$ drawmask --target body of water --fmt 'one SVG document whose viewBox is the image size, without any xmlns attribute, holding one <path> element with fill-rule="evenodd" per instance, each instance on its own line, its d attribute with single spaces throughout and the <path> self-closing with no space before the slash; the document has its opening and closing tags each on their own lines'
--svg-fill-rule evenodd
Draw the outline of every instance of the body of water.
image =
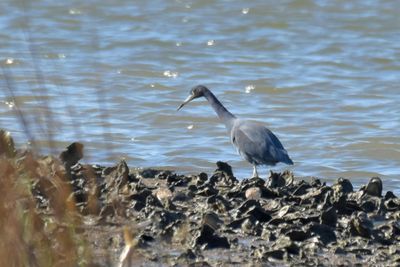
<svg viewBox="0 0 400 267">
<path fill-rule="evenodd" d="M 383 177 L 385 190 L 400 191 L 400 15 L 400 1 L 285 0 L 280 2 L 258 0 L 247 3 L 240 1 L 120 1 L 0 1 L 0 57 L 2 66 L 0 98 L 1 127 L 11 132 L 19 147 L 25 146 L 31 135 L 46 154 L 52 145 L 54 153 L 58 153 L 72 141 L 85 143 L 85 163 L 113 164 L 123 157 L 130 167 L 169 167 L 181 172 L 213 172 L 217 160 L 230 162 L 237 177 L 250 177 L 253 168 L 237 155 L 224 128 L 204 98 L 194 101 L 177 113 L 176 108 L 186 98 L 192 86 L 206 84 L 233 114 L 264 122 L 281 140 L 296 165 L 289 167 L 299 176 L 319 176 L 330 182 L 341 176 L 349 178 L 356 184 L 364 184 L 373 176 Z M 16 114 L 16 105 L 22 110 L 26 120 L 25 128 Z M 268 169 L 262 167 L 259 174 L 265 177 Z M 288 167 L 281 165 L 273 168 L 278 172 Z"/>
</svg>

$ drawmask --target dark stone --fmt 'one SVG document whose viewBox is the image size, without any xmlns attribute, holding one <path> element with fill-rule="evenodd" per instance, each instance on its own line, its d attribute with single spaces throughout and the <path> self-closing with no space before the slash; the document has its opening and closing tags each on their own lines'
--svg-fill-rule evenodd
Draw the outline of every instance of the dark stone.
<svg viewBox="0 0 400 267">
<path fill-rule="evenodd" d="M 252 207 L 256 206 L 260 206 L 260 205 L 259 201 L 253 199 L 249 199 L 244 202 L 237 208 L 238 214 L 239 216 L 247 211 Z"/>
<path fill-rule="evenodd" d="M 198 189 L 198 187 L 197 186 L 192 184 L 193 185 L 189 185 L 187 189 L 192 192 L 196 192 Z"/>
<path fill-rule="evenodd" d="M 382 193 L 382 180 L 378 177 L 372 177 L 366 187 L 364 191 L 367 194 L 371 196 L 381 197 Z"/>
<path fill-rule="evenodd" d="M 328 225 L 334 227 L 336 226 L 337 220 L 337 216 L 336 209 L 333 207 L 329 207 L 321 213 L 320 222 L 322 224 Z"/>
<path fill-rule="evenodd" d="M 392 212 L 400 210 L 400 199 L 396 198 L 390 198 L 384 202 L 384 205 L 387 210 Z"/>
<path fill-rule="evenodd" d="M 321 241 L 326 245 L 337 240 L 336 237 L 336 235 L 334 231 L 330 226 L 323 224 L 315 223 L 311 223 L 309 226 L 309 230 L 313 233 L 318 235 L 319 236 Z"/>
<path fill-rule="evenodd" d="M 307 189 L 311 188 L 311 186 L 303 181 L 302 181 L 298 187 L 294 190 L 293 195 L 300 196 L 298 195 L 303 195 L 307 193 Z"/>
<path fill-rule="evenodd" d="M 147 197 L 152 194 L 152 191 L 146 188 L 138 192 L 134 192 L 134 193 L 130 195 L 130 199 L 133 200 L 144 202 L 145 202 Z"/>
<path fill-rule="evenodd" d="M 341 186 L 342 190 L 343 193 L 346 194 L 353 192 L 353 187 L 350 181 L 347 179 L 340 177 L 337 182 L 337 184 L 339 184 Z"/>
<path fill-rule="evenodd" d="M 298 230 L 296 229 L 292 229 L 285 233 L 285 235 L 289 237 L 292 241 L 303 241 L 309 238 L 310 237 L 310 233 L 311 232 L 300 229 Z"/>
<path fill-rule="evenodd" d="M 245 212 L 245 216 L 251 215 L 252 216 L 256 219 L 261 222 L 267 222 L 271 220 L 271 216 L 261 207 L 258 205 L 256 206 L 251 207 Z"/>
<path fill-rule="evenodd" d="M 209 196 L 217 195 L 219 192 L 218 190 L 208 184 L 207 184 L 204 186 L 200 187 L 196 193 L 197 195 L 204 196 L 208 197 Z"/>
<path fill-rule="evenodd" d="M 310 183 L 311 187 L 321 187 L 322 184 L 321 183 L 320 179 L 316 178 L 317 177 L 312 177 Z"/>
<path fill-rule="evenodd" d="M 179 192 L 175 193 L 172 199 L 173 202 L 185 202 L 191 199 L 188 195 L 183 192 Z"/>
<path fill-rule="evenodd" d="M 337 254 L 342 254 L 342 255 L 346 254 L 346 252 L 343 248 L 339 247 L 337 247 L 336 249 L 335 247 L 334 253 Z"/>
<path fill-rule="evenodd" d="M 385 195 L 384 200 L 387 200 L 397 198 L 392 191 L 387 191 Z"/>
<path fill-rule="evenodd" d="M 275 241 L 273 245 L 273 249 L 278 250 L 285 249 L 288 253 L 293 254 L 298 254 L 300 249 L 290 238 L 285 236 L 281 236 Z"/>
<path fill-rule="evenodd" d="M 121 160 L 116 166 L 110 167 L 104 169 L 102 174 L 104 178 L 105 186 L 104 184 L 104 189 L 108 192 L 114 191 L 118 192 L 120 190 L 125 186 L 128 184 L 129 169 L 125 161 Z"/>
<path fill-rule="evenodd" d="M 187 186 L 191 180 L 191 177 L 187 176 L 180 175 L 174 174 L 170 174 L 166 179 L 167 185 L 171 187 L 180 187 Z"/>
<path fill-rule="evenodd" d="M 174 225 L 185 219 L 185 215 L 179 212 L 175 212 L 163 210 L 153 210 L 149 215 L 148 217 L 152 220 L 153 223 L 157 224 L 157 229 L 164 229 L 172 225 Z"/>
<path fill-rule="evenodd" d="M 209 211 L 208 211 L 203 215 L 202 224 L 206 224 L 210 226 L 215 230 L 219 228 L 222 223 L 223 225 L 223 220 L 221 220 L 217 214 L 213 212 Z"/>
<path fill-rule="evenodd" d="M 369 200 L 363 201 L 361 205 L 361 209 L 365 212 L 370 213 L 368 212 L 373 212 L 379 209 L 380 204 L 380 200 L 370 199 Z"/>
<path fill-rule="evenodd" d="M 197 186 L 200 186 L 204 184 L 208 179 L 208 175 L 205 173 L 203 172 L 201 173 L 196 177 L 195 182 Z"/>
<path fill-rule="evenodd" d="M 228 228 L 234 229 L 238 229 L 241 228 L 243 223 L 247 220 L 251 220 L 252 224 L 254 224 L 255 226 L 256 220 L 254 217 L 250 216 L 246 216 L 232 221 L 232 222 L 225 226 Z"/>
<path fill-rule="evenodd" d="M 220 171 L 225 173 L 229 176 L 233 176 L 232 168 L 228 163 L 220 161 L 219 161 L 216 163 L 217 167 L 216 171 Z"/>
<path fill-rule="evenodd" d="M 219 236 L 211 226 L 207 224 L 203 224 L 200 229 L 195 236 L 194 241 L 194 246 L 200 246 L 204 245 L 203 249 L 224 248 L 229 249 L 230 245 L 227 238 Z"/>
<path fill-rule="evenodd" d="M 285 186 L 286 185 L 286 181 L 283 176 L 279 173 L 275 173 L 271 172 L 268 181 L 268 187 L 272 188 L 276 188 Z"/>
<path fill-rule="evenodd" d="M 143 242 L 151 242 L 155 241 L 154 237 L 151 236 L 146 234 L 142 234 L 139 236 L 139 240 L 141 240 Z"/>
<path fill-rule="evenodd" d="M 194 253 L 192 249 L 188 248 L 190 249 L 186 249 L 186 251 L 182 253 L 179 257 L 179 259 L 186 260 L 188 259 L 193 260 L 197 258 L 196 254 Z"/>
<path fill-rule="evenodd" d="M 281 249 L 274 249 L 276 250 L 272 250 L 264 252 L 262 258 L 264 259 L 268 259 L 270 257 L 275 258 L 273 259 L 283 260 L 284 257 L 286 253 L 286 251 Z"/>
<path fill-rule="evenodd" d="M 79 160 L 83 158 L 83 151 L 84 145 L 78 142 L 74 142 L 67 147 L 66 150 L 62 151 L 59 157 L 61 161 L 64 165 L 66 169 L 67 173 L 69 173 L 71 168 L 71 166 L 75 165 Z"/>
<path fill-rule="evenodd" d="M 349 229 L 351 234 L 355 236 L 359 236 L 367 238 L 371 238 L 371 236 L 373 229 L 373 225 L 372 223 L 364 212 L 358 212 L 357 214 L 353 215 L 349 223 Z"/>
<path fill-rule="evenodd" d="M 163 205 L 157 197 L 151 194 L 152 195 L 147 196 L 146 201 L 146 208 L 155 207 L 157 207 L 162 208 L 163 206 Z"/>
<path fill-rule="evenodd" d="M 226 200 L 223 196 L 219 195 L 214 195 L 207 198 L 206 202 L 210 208 L 218 212 L 222 212 L 223 213 L 228 211 L 232 209 L 232 206 L 229 201 Z"/>
<path fill-rule="evenodd" d="M 155 178 L 157 174 L 158 175 L 161 171 L 161 170 L 154 169 L 148 168 L 146 169 L 142 169 L 144 170 L 139 171 L 139 175 L 144 178 Z"/>
<path fill-rule="evenodd" d="M 146 206 L 145 202 L 139 201 L 134 201 L 134 202 L 132 206 L 135 211 L 140 211 L 146 207 Z"/>
<path fill-rule="evenodd" d="M 170 171 L 166 170 L 167 171 L 162 171 L 156 174 L 155 173 L 155 178 L 163 180 L 167 179 L 169 176 L 173 176 L 177 174 L 175 174 Z M 142 176 L 143 178 L 143 175 Z"/>
</svg>

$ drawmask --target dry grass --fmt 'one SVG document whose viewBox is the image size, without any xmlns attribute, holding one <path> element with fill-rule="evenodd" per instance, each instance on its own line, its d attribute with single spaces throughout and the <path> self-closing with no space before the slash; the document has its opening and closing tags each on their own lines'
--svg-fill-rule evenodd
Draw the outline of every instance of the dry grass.
<svg viewBox="0 0 400 267">
<path fill-rule="evenodd" d="M 85 241 L 77 230 L 81 224 L 76 208 L 74 198 L 70 197 L 72 192 L 69 183 L 67 183 L 64 168 L 58 160 L 50 157 L 40 159 L 30 152 L 26 152 L 21 157 L 11 157 L 5 153 L 1 153 L 0 158 L 0 255 L 2 266 L 88 266 L 91 254 Z M 46 208 L 38 208 L 40 194 L 48 201 Z M 4 135 L 1 135 L 0 152 L 4 152 Z"/>
</svg>

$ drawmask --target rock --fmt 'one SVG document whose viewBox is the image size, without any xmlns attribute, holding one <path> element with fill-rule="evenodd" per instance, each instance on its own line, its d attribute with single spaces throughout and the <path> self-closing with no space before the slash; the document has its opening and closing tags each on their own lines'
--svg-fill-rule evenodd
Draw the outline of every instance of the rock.
<svg viewBox="0 0 400 267">
<path fill-rule="evenodd" d="M 146 206 L 146 211 L 147 209 L 150 213 L 153 209 L 154 211 L 154 207 L 163 208 L 164 206 L 162 202 L 156 197 L 154 195 L 150 195 L 148 196 L 147 196 L 145 204 Z"/>
<path fill-rule="evenodd" d="M 180 175 L 174 174 L 170 174 L 172 175 L 168 175 L 166 179 L 167 185 L 171 187 L 178 187 L 187 186 L 187 184 L 191 181 L 191 177 L 187 176 Z"/>
<path fill-rule="evenodd" d="M 228 176 L 233 176 L 233 174 L 231 166 L 225 162 L 218 161 L 216 164 L 217 166 L 216 172 L 219 171 L 223 172 L 224 173 Z"/>
<path fill-rule="evenodd" d="M 152 194 L 152 191 L 146 188 L 143 189 L 139 191 L 135 191 L 128 197 L 132 200 L 141 201 L 141 202 L 145 202 L 147 197 Z"/>
<path fill-rule="evenodd" d="M 251 216 L 246 216 L 248 217 L 244 217 L 237 219 L 233 220 L 233 221 L 226 225 L 227 228 L 236 229 L 242 228 L 242 224 L 247 220 L 251 220 L 251 222 L 254 226 L 256 224 L 256 220 L 255 218 Z M 248 223 L 247 221 L 246 223 Z"/>
<path fill-rule="evenodd" d="M 392 212 L 399 211 L 400 211 L 400 199 L 398 198 L 389 198 L 388 200 L 384 201 L 384 205 L 387 210 Z"/>
<path fill-rule="evenodd" d="M 250 187 L 252 188 L 248 188 L 245 192 L 245 195 L 246 199 L 252 199 L 256 200 L 261 198 L 262 194 L 261 189 L 257 187 Z"/>
<path fill-rule="evenodd" d="M 239 217 L 251 208 L 255 206 L 260 206 L 260 205 L 259 201 L 252 199 L 244 201 L 239 207 L 238 207 L 236 211 L 236 216 L 234 217 Z"/>
<path fill-rule="evenodd" d="M 157 175 L 161 173 L 162 171 L 157 169 L 147 168 L 139 171 L 139 176 L 143 178 L 155 178 L 156 176 Z"/>
<path fill-rule="evenodd" d="M 214 173 L 210 178 L 208 183 L 214 186 L 217 185 L 225 187 L 229 186 L 229 187 L 233 186 L 239 182 L 237 180 L 233 175 L 232 169 L 230 165 L 224 162 L 219 161 L 215 164 L 217 164 L 217 168 Z"/>
<path fill-rule="evenodd" d="M 249 235 L 260 236 L 262 232 L 262 229 L 260 225 L 260 221 L 255 217 L 252 215 L 248 215 L 244 217 L 244 221 L 243 219 L 240 226 L 242 233 Z"/>
<path fill-rule="evenodd" d="M 279 173 L 273 173 L 271 170 L 270 175 L 270 176 L 268 180 L 268 187 L 272 188 L 276 188 L 285 186 L 286 182 L 286 181 L 283 176 Z"/>
<path fill-rule="evenodd" d="M 294 177 L 292 172 L 286 171 L 282 173 L 275 173 L 271 171 L 270 174 L 270 176 L 268 180 L 268 187 L 273 188 L 280 188 L 280 187 L 292 185 L 294 182 Z"/>
<path fill-rule="evenodd" d="M 148 217 L 151 221 L 153 225 L 153 226 L 157 226 L 156 229 L 157 231 L 161 230 L 165 230 L 167 228 L 178 224 L 183 220 L 187 217 L 186 216 L 180 212 L 174 212 L 165 210 L 161 210 L 153 209 L 149 215 Z"/>
<path fill-rule="evenodd" d="M 382 195 L 382 180 L 378 177 L 374 177 L 372 178 L 371 178 L 364 191 L 367 194 L 371 196 L 381 197 Z"/>
<path fill-rule="evenodd" d="M 232 209 L 232 206 L 229 201 L 226 200 L 223 196 L 219 195 L 214 195 L 207 198 L 206 202 L 209 208 L 217 212 L 224 213 L 226 213 Z"/>
<path fill-rule="evenodd" d="M 175 175 L 177 174 L 171 173 L 173 172 L 168 170 L 164 170 L 162 171 L 158 171 L 160 172 L 156 173 L 154 177 L 157 179 L 164 180 L 168 178 L 170 176 Z M 153 172 L 152 174 L 154 174 Z"/>
<path fill-rule="evenodd" d="M 366 214 L 367 213 L 361 212 L 359 212 L 355 215 L 353 215 L 349 223 L 349 229 L 351 234 L 355 236 L 359 236 L 367 238 L 371 238 L 371 236 L 373 229 L 373 225 Z"/>
<path fill-rule="evenodd" d="M 215 230 L 219 229 L 220 225 L 224 223 L 223 222 L 216 213 L 208 211 L 203 215 L 202 224 L 206 224 L 213 228 Z"/>
<path fill-rule="evenodd" d="M 264 225 L 263 229 L 262 227 L 261 238 L 270 242 L 275 241 L 277 238 L 274 232 L 275 231 L 272 231 L 265 226 L 267 225 Z"/>
<path fill-rule="evenodd" d="M 289 237 L 285 236 L 281 236 L 276 240 L 272 246 L 273 248 L 273 250 L 281 250 L 283 249 L 287 251 L 288 253 L 293 254 L 298 254 L 300 249 Z"/>
<path fill-rule="evenodd" d="M 323 184 L 322 185 L 320 180 L 321 179 L 319 179 L 315 177 L 311 177 L 311 179 L 310 183 L 311 187 L 320 187 L 325 185 L 325 183 Z"/>
<path fill-rule="evenodd" d="M 306 230 L 302 229 L 292 229 L 288 231 L 284 234 L 288 237 L 293 241 L 303 241 L 309 238 L 310 236 L 310 232 Z"/>
<path fill-rule="evenodd" d="M 337 216 L 336 209 L 333 207 L 329 207 L 321 213 L 320 222 L 322 224 L 328 225 L 334 227 L 336 226 L 337 220 Z"/>
<path fill-rule="evenodd" d="M 250 208 L 245 212 L 245 216 L 251 215 L 252 216 L 257 220 L 260 222 L 267 222 L 271 220 L 271 215 L 266 212 L 261 206 L 257 205 Z"/>
<path fill-rule="evenodd" d="M 350 181 L 347 179 L 341 177 L 337 180 L 336 185 L 335 183 L 332 187 L 335 191 L 335 187 L 340 187 L 337 190 L 341 191 L 342 193 L 347 194 L 353 192 L 353 187 Z"/>
<path fill-rule="evenodd" d="M 387 191 L 385 195 L 384 200 L 387 200 L 397 198 L 392 191 Z"/>
<path fill-rule="evenodd" d="M 186 251 L 180 254 L 179 259 L 183 260 L 187 260 L 188 259 L 193 260 L 197 258 L 196 254 L 194 253 L 192 249 L 188 248 L 187 250 L 186 248 Z"/>
<path fill-rule="evenodd" d="M 83 158 L 83 151 L 84 145 L 78 142 L 74 142 L 67 147 L 66 150 L 62 151 L 59 157 L 61 161 L 64 165 L 67 171 L 67 173 L 69 173 L 71 166 L 75 165 L 79 160 Z"/>
<path fill-rule="evenodd" d="M 326 200 L 326 195 L 333 190 L 331 188 L 326 186 L 323 186 L 319 188 L 311 188 L 309 192 L 305 194 L 300 196 L 301 202 L 301 204 L 308 204 L 321 203 Z"/>
<path fill-rule="evenodd" d="M 104 177 L 104 181 L 105 183 L 104 187 L 107 192 L 115 191 L 118 192 L 123 189 L 123 187 L 127 185 L 128 183 L 129 169 L 125 161 L 121 160 L 116 166 L 110 167 L 104 169 L 102 175 Z"/>
<path fill-rule="evenodd" d="M 197 177 L 196 175 L 195 182 L 196 186 L 200 186 L 204 184 L 208 179 L 208 175 L 205 173 L 204 172 L 200 173 Z"/>
<path fill-rule="evenodd" d="M 154 194 L 158 200 L 162 203 L 166 203 L 171 200 L 173 195 L 170 189 L 166 188 L 159 188 L 154 191 Z"/>
<path fill-rule="evenodd" d="M 193 198 L 191 197 L 187 194 L 186 194 L 183 192 L 177 192 L 173 194 L 172 202 L 184 202 L 188 201 Z"/>
<path fill-rule="evenodd" d="M 380 209 L 381 203 L 380 199 L 376 197 L 369 197 L 369 198 L 363 201 L 362 202 L 360 206 L 360 207 L 364 212 L 368 213 L 372 212 L 377 211 Z"/>
<path fill-rule="evenodd" d="M 308 189 L 311 188 L 311 185 L 307 183 L 304 183 L 304 181 L 301 181 L 299 185 L 297 187 L 293 192 L 293 195 L 298 196 L 306 194 Z"/>
<path fill-rule="evenodd" d="M 219 190 L 218 190 L 211 185 L 210 184 L 206 184 L 198 188 L 196 195 L 197 193 L 197 195 L 209 197 L 210 196 L 217 195 L 219 192 Z"/>
<path fill-rule="evenodd" d="M 202 246 L 204 250 L 205 249 L 224 248 L 229 249 L 230 245 L 228 239 L 224 237 L 219 236 L 216 232 L 210 225 L 206 224 L 202 224 L 201 229 L 196 233 L 194 237 L 193 246 Z"/>
<path fill-rule="evenodd" d="M 324 224 L 314 223 L 310 223 L 308 226 L 310 232 L 315 234 L 318 235 L 323 244 L 327 245 L 328 244 L 332 242 L 336 242 L 337 238 L 335 233 L 331 227 Z"/>
<path fill-rule="evenodd" d="M 260 259 L 264 261 L 269 260 L 269 258 L 277 259 L 278 260 L 282 260 L 284 259 L 287 252 L 283 249 L 275 249 L 271 250 L 265 251 L 259 256 L 260 258 Z"/>
</svg>

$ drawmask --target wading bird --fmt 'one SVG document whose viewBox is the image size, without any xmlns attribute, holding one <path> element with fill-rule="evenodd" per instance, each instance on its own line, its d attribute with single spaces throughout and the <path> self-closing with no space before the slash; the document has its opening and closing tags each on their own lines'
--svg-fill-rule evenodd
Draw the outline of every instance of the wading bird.
<svg viewBox="0 0 400 267">
<path fill-rule="evenodd" d="M 273 166 L 280 162 L 287 164 L 292 165 L 293 163 L 288 154 L 279 140 L 272 132 L 261 123 L 253 121 L 240 119 L 228 111 L 208 88 L 202 85 L 199 85 L 191 89 L 190 94 L 187 98 L 178 108 L 179 110 L 185 105 L 194 99 L 201 97 L 205 97 L 217 114 L 220 119 L 225 125 L 229 133 L 231 142 L 236 148 L 239 154 L 246 160 L 253 165 L 253 177 L 258 177 L 257 166 L 260 165 L 266 165 Z"/>
</svg>

